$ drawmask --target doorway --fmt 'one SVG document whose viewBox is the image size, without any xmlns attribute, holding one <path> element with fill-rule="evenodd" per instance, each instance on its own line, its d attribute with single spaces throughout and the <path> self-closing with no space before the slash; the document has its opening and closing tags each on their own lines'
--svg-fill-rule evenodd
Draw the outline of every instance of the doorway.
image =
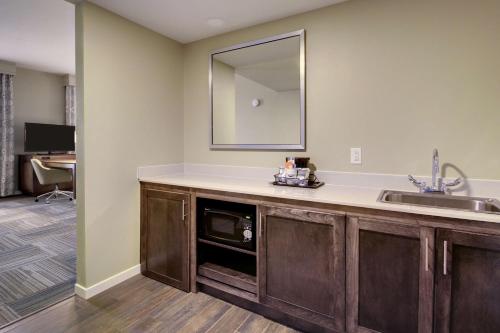
<svg viewBox="0 0 500 333">
<path fill-rule="evenodd" d="M 75 92 L 75 4 L 60 0 L 1 0 L 0 5 L 0 85 L 2 96 L 7 96 L 0 105 L 1 126 L 0 183 L 0 328 L 74 295 L 74 286 L 76 282 L 76 202 L 74 194 L 76 190 L 75 176 L 76 156 L 74 147 L 76 107 Z M 27 130 L 34 127 L 26 124 L 39 124 L 47 130 L 40 138 L 27 143 Z M 64 129 L 68 135 L 64 138 L 54 129 Z M 39 161 L 42 172 L 35 167 L 33 160 Z M 47 191 L 52 193 L 35 200 Z M 65 191 L 69 196 L 54 190 Z"/>
</svg>

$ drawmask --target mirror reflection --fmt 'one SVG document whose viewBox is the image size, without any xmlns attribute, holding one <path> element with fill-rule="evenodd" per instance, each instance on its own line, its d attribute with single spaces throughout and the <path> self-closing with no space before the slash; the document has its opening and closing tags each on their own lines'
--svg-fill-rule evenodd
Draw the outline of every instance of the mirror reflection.
<svg viewBox="0 0 500 333">
<path fill-rule="evenodd" d="M 285 146 L 295 146 L 287 148 L 303 148 L 303 117 L 302 100 L 303 96 L 301 70 L 301 34 L 300 34 L 243 47 L 238 47 L 220 52 L 214 52 L 211 56 L 212 125 L 212 148 L 228 146 L 232 148 L 250 148 L 279 149 Z"/>
</svg>

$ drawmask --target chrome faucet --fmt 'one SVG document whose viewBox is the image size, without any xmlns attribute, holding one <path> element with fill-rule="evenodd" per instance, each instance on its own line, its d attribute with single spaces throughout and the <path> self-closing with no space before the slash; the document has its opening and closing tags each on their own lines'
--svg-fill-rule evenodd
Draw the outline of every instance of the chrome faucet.
<svg viewBox="0 0 500 333">
<path fill-rule="evenodd" d="M 441 179 L 439 176 L 440 169 L 439 160 L 439 154 L 437 149 L 436 148 L 433 150 L 432 165 L 432 183 L 431 188 L 434 189 L 438 188 L 438 184 L 437 183 L 439 178 L 439 182 Z"/>
<path fill-rule="evenodd" d="M 419 181 L 412 176 L 413 175 L 408 175 L 408 179 L 418 188 L 421 193 L 437 193 L 444 194 L 449 192 L 449 187 L 456 186 L 460 184 L 462 180 L 458 178 L 451 182 L 445 183 L 440 175 L 439 176 L 440 170 L 439 157 L 438 150 L 434 148 L 433 152 L 432 163 L 432 182 L 430 187 L 423 181 Z"/>
</svg>

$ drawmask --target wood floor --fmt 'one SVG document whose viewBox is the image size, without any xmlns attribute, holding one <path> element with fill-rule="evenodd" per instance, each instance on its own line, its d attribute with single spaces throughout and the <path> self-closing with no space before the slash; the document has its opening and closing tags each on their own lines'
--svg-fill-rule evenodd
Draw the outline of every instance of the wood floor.
<svg viewBox="0 0 500 333">
<path fill-rule="evenodd" d="M 274 333 L 297 332 L 291 329 L 258 315 L 202 293 L 186 293 L 139 275 L 87 301 L 76 296 L 3 329 L 0 333 L 24 333 L 35 332 L 39 333 L 76 332 L 211 332 L 215 333 L 232 332 L 242 332 L 255 333 L 259 332 Z"/>
</svg>

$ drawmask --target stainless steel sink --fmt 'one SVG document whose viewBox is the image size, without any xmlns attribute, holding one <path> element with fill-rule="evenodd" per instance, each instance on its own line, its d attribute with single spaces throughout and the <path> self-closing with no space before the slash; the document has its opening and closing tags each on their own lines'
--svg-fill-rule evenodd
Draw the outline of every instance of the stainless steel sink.
<svg viewBox="0 0 500 333">
<path fill-rule="evenodd" d="M 421 206 L 442 208 L 471 211 L 482 213 L 500 214 L 500 201 L 495 199 L 463 196 L 455 196 L 442 194 L 420 193 L 387 190 L 383 190 L 379 196 L 378 201 L 387 203 L 412 205 Z"/>
</svg>

